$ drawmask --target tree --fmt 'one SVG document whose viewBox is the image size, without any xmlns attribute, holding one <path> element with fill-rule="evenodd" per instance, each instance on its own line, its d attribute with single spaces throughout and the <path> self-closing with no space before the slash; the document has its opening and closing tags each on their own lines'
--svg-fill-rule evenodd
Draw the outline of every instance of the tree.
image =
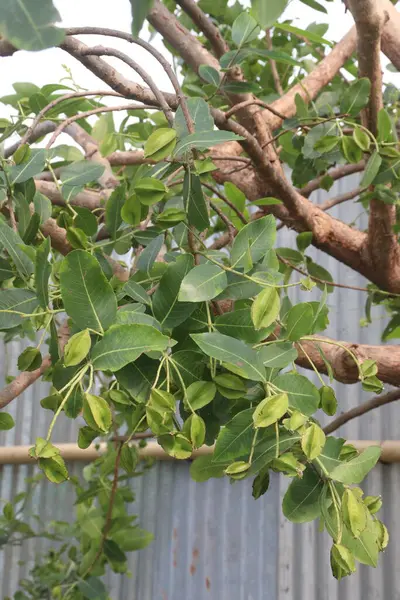
<svg viewBox="0 0 400 600">
<path fill-rule="evenodd" d="M 2 217 L 0 221 L 0 328 L 6 339 L 42 336 L 19 356 L 20 374 L 0 392 L 2 410 L 40 377 L 52 383 L 52 394 L 40 403 L 55 414 L 49 430 L 30 451 L 47 477 L 56 484 L 68 479 L 67 467 L 50 438 L 59 414 L 75 419 L 82 412 L 87 425 L 80 430 L 78 444 L 84 449 L 100 436 L 115 442 L 107 456 L 108 496 L 96 482 L 81 500 L 86 510 L 102 506 L 100 540 L 79 539 L 78 550 L 85 561 L 77 576 L 96 586 L 106 563 L 121 571 L 125 562 L 124 521 L 115 502 L 121 464 L 130 473 L 137 463 L 132 439 L 149 432 L 173 458 L 188 459 L 199 446 L 216 444 L 213 453 L 194 460 L 190 471 L 197 482 L 225 475 L 234 480 L 252 477 L 254 498 L 267 492 L 270 469 L 293 478 L 283 501 L 283 514 L 297 523 L 319 518 L 332 538 L 331 565 L 338 579 L 355 571 L 355 561 L 375 566 L 388 541 L 387 527 L 375 516 L 381 505 L 379 497 L 365 497 L 358 485 L 379 460 L 380 448 L 370 447 L 361 454 L 343 440 L 329 435 L 348 419 L 400 398 L 398 388 L 382 394 L 384 385 L 400 385 L 400 346 L 385 346 L 386 341 L 399 336 L 400 257 L 398 200 L 400 167 L 396 127 L 400 91 L 382 83 L 380 49 L 400 69 L 399 15 L 389 0 L 347 0 L 356 25 L 334 46 L 325 37 L 327 25 L 315 23 L 301 31 L 285 19 L 286 0 L 252 0 L 250 11 L 240 1 L 228 7 L 226 0 L 132 1 L 132 34 L 89 26 L 62 30 L 55 25 L 59 17 L 50 0 L 17 3 L 2 0 L 0 56 L 58 45 L 104 82 L 104 89 L 85 91 L 76 86 L 15 84 L 15 94 L 1 99 L 16 109 L 15 119 L 1 121 L 5 152 L 1 162 Z M 367 321 L 372 305 L 384 304 L 390 316 L 379 347 L 328 339 L 321 334 L 328 324 L 327 296 L 337 284 L 328 272 L 306 254 L 311 244 L 369 279 L 365 289 Z M 377 396 L 322 429 L 314 415 L 320 407 L 331 417 L 338 411 L 332 380 L 359 385 Z M 331 217 L 330 207 L 357 199 L 370 218 L 366 232 Z M 353 173 L 361 173 L 358 188 L 317 207 L 308 197 L 317 189 L 329 190 L 335 181 Z M 148 51 L 170 78 L 174 93 L 162 92 L 146 67 L 133 59 L 136 44 Z M 145 20 L 161 35 L 177 69 L 155 47 L 138 36 Z M 275 248 L 277 222 L 297 232 L 297 250 Z M 105 45 L 89 47 L 80 40 L 85 34 L 101 34 L 104 44 L 116 38 L 128 41 L 126 53 Z M 106 59 L 113 56 L 139 74 L 145 86 L 126 79 Z M 293 306 L 287 293 L 291 286 L 301 286 L 304 300 Z M 298 371 L 298 366 L 318 373 L 320 389 Z M 67 597 L 85 598 L 88 590 L 73 583 Z M 297 0 L 326 14 L 325 0 Z M 67 134 L 76 144 L 54 146 L 61 132 Z M 318 285 L 320 302 L 307 301 L 307 292 Z M 13 427 L 10 415 L 0 412 L 0 427 Z M 103 98 L 120 97 L 121 104 L 108 107 Z M 112 112 L 125 111 L 118 130 Z M 6 141 L 17 132 L 18 142 Z"/>
</svg>

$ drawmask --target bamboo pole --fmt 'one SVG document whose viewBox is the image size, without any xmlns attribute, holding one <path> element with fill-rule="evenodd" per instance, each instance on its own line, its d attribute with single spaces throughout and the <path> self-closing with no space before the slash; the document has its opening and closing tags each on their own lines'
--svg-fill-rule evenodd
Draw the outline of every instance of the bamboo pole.
<svg viewBox="0 0 400 600">
<path fill-rule="evenodd" d="M 95 459 L 103 453 L 106 449 L 106 443 L 92 445 L 87 449 L 80 449 L 77 444 L 71 443 L 56 444 L 60 451 L 62 456 L 66 461 L 75 462 L 89 462 Z M 347 441 L 361 451 L 370 446 L 375 445 L 379 445 L 382 449 L 381 462 L 386 463 L 395 463 L 400 462 L 400 441 L 389 441 L 359 440 L 355 441 Z M 0 447 L 0 465 L 23 464 L 35 463 L 35 460 L 30 457 L 28 453 L 31 446 L 11 446 L 9 447 Z M 156 441 L 151 441 L 143 448 L 139 448 L 140 458 L 154 458 L 158 460 L 174 460 L 161 447 Z M 191 458 L 211 454 L 213 451 L 213 447 L 204 446 L 194 452 Z"/>
</svg>

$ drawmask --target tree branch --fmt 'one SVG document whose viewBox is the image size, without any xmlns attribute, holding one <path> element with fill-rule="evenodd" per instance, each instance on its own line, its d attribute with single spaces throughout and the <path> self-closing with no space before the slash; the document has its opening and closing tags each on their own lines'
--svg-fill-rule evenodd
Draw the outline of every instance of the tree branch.
<svg viewBox="0 0 400 600">
<path fill-rule="evenodd" d="M 277 67 L 276 61 L 271 58 L 269 62 L 270 66 L 272 75 L 276 91 L 281 97 L 284 95 L 284 91 L 281 82 L 279 74 Z M 273 50 L 273 48 L 270 30 L 268 28 L 265 33 L 266 37 L 266 42 L 268 50 Z"/>
<path fill-rule="evenodd" d="M 307 102 L 313 100 L 323 88 L 332 80 L 339 70 L 347 61 L 355 51 L 357 34 L 354 26 L 335 46 L 329 54 L 316 66 L 314 70 L 299 83 L 295 85 L 281 98 L 272 103 L 271 107 L 284 114 L 288 118 L 294 116 L 296 112 L 295 97 L 297 93 Z M 273 130 L 279 127 L 281 123 L 280 119 L 276 117 L 272 117 L 268 112 L 264 111 L 263 115 Z"/>
<path fill-rule="evenodd" d="M 381 37 L 384 26 L 388 16 L 383 9 L 381 0 L 349 0 L 348 5 L 356 23 L 358 38 L 358 50 L 359 76 L 368 78 L 371 83 L 371 88 L 369 104 L 362 116 L 363 124 L 376 136 L 378 128 L 378 114 L 383 106 L 382 89 L 382 76 L 380 58 Z M 388 205 L 377 199 L 370 201 L 369 214 L 368 241 L 367 239 L 368 252 L 372 266 L 376 270 L 378 284 L 388 289 L 393 273 L 398 267 L 400 260 L 400 253 L 397 238 L 392 231 L 396 221 L 396 206 Z"/>
<path fill-rule="evenodd" d="M 296 364 L 307 369 L 311 369 L 309 358 L 313 361 L 314 365 L 320 373 L 328 374 L 328 370 L 318 347 L 322 350 L 333 371 L 335 379 L 346 384 L 359 383 L 359 374 L 357 366 L 348 352 L 349 349 L 357 358 L 361 362 L 368 359 L 376 361 L 378 368 L 378 377 L 382 382 L 395 386 L 400 386 L 400 346 L 390 346 L 386 345 L 376 346 L 334 340 L 321 336 L 316 337 L 316 341 L 302 340 L 301 344 L 308 356 L 303 352 L 301 346 L 296 346 L 298 353 Z"/>
<path fill-rule="evenodd" d="M 330 177 L 335 181 L 352 174 L 363 171 L 365 168 L 365 161 L 363 160 L 358 163 L 354 164 L 341 165 L 336 167 L 312 180 L 306 185 L 298 191 L 304 196 L 308 197 L 315 191 L 320 188 L 323 180 L 326 176 Z"/>
<path fill-rule="evenodd" d="M 400 389 L 396 389 L 383 395 L 376 396 L 360 405 L 355 407 L 340 415 L 326 426 L 323 431 L 327 434 L 331 434 L 340 427 L 351 420 L 369 412 L 375 409 L 398 400 L 400 399 Z"/>
<path fill-rule="evenodd" d="M 223 38 L 219 30 L 205 14 L 196 3 L 194 0 L 176 0 L 176 3 L 186 12 L 193 22 L 209 41 L 213 50 L 219 59 L 224 54 L 229 51 L 229 46 Z"/>
<path fill-rule="evenodd" d="M 51 365 L 50 355 L 44 358 L 40 367 L 34 371 L 30 372 L 21 372 L 13 381 L 0 391 L 0 409 L 4 409 L 9 403 L 21 394 L 31 385 L 38 380 Z"/>
</svg>

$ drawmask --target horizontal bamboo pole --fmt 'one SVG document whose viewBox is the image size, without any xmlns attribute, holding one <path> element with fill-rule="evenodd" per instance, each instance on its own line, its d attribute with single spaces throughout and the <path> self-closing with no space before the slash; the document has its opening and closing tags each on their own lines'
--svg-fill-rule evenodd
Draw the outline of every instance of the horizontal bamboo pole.
<svg viewBox="0 0 400 600">
<path fill-rule="evenodd" d="M 89 462 L 95 459 L 105 451 L 106 447 L 106 443 L 101 443 L 97 445 L 92 445 L 87 449 L 80 449 L 77 444 L 71 443 L 65 443 L 61 444 L 56 444 L 60 451 L 62 456 L 66 461 L 77 462 Z M 379 445 L 382 449 L 381 462 L 386 463 L 395 463 L 400 462 L 400 441 L 387 441 L 360 440 L 356 441 L 347 441 L 352 444 L 359 450 L 363 450 L 372 445 Z M 30 446 L 11 446 L 9 447 L 0 447 L 0 465 L 23 464 L 33 463 L 34 459 L 31 458 L 28 453 Z M 143 458 L 151 457 L 159 460 L 173 460 L 161 447 L 156 441 L 149 441 L 145 447 L 139 449 L 140 456 Z M 191 458 L 213 453 L 213 447 L 204 446 L 194 452 Z"/>
</svg>

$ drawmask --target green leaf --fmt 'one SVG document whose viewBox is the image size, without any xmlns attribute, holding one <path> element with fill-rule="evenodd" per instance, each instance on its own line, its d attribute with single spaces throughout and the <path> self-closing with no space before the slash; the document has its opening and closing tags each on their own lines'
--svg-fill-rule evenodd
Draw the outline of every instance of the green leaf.
<svg viewBox="0 0 400 600">
<path fill-rule="evenodd" d="M 370 157 L 368 161 L 362 178 L 360 184 L 362 187 L 366 187 L 372 184 L 381 166 L 382 160 L 381 156 L 375 151 Z"/>
<path fill-rule="evenodd" d="M 4 281 L 13 277 L 14 277 L 15 274 L 10 263 L 4 259 L 0 258 L 0 282 Z"/>
<path fill-rule="evenodd" d="M 178 326 L 192 314 L 196 307 L 192 302 L 183 303 L 178 301 L 178 296 L 182 281 L 186 275 L 190 272 L 193 267 L 194 263 L 193 257 L 188 254 L 178 256 L 176 261 L 170 264 L 161 279 L 158 287 L 152 298 L 152 303 L 154 315 L 165 329 L 171 329 Z"/>
<path fill-rule="evenodd" d="M 256 298 L 251 308 L 251 314 L 254 325 L 257 330 L 268 327 L 276 320 L 279 315 L 280 309 L 280 298 L 278 293 L 274 287 L 268 287 L 263 290 Z"/>
<path fill-rule="evenodd" d="M 6 290 L 0 290 L 0 330 L 10 329 L 16 327 L 22 323 L 24 319 L 23 314 L 32 314 L 38 306 L 38 300 L 35 294 L 29 290 L 21 289 L 8 289 Z M 14 314 L 14 312 L 6 312 L 8 311 L 14 311 L 21 314 Z"/>
<path fill-rule="evenodd" d="M 309 467 L 303 473 L 302 478 L 297 478 L 292 481 L 284 497 L 282 505 L 283 514 L 292 522 L 297 523 L 302 523 L 311 521 L 319 517 L 321 511 L 319 499 L 323 488 L 323 482 L 317 473 Z"/>
<path fill-rule="evenodd" d="M 86 393 L 83 402 L 83 416 L 88 426 L 101 432 L 108 432 L 112 423 L 112 415 L 110 407 L 106 401 L 101 397 Z"/>
<path fill-rule="evenodd" d="M 351 488 L 346 488 L 343 494 L 342 501 L 342 513 L 344 522 L 355 538 L 359 537 L 361 533 L 365 530 L 367 522 L 367 510 L 362 501 L 361 502 Z"/>
<path fill-rule="evenodd" d="M 305 431 L 302 436 L 301 443 L 302 450 L 309 460 L 313 460 L 320 455 L 325 444 L 326 438 L 324 433 L 322 429 L 316 424 L 312 423 Z"/>
<path fill-rule="evenodd" d="M 341 144 L 342 152 L 346 160 L 350 163 L 357 163 L 361 160 L 363 156 L 363 152 L 353 138 L 348 136 L 343 136 L 341 139 Z"/>
<path fill-rule="evenodd" d="M 51 202 L 47 197 L 40 193 L 41 192 L 36 191 L 33 201 L 35 212 L 39 215 L 40 219 L 40 223 L 43 224 L 47 219 L 51 217 L 52 211 L 52 206 Z"/>
<path fill-rule="evenodd" d="M 0 218 L 0 247 L 4 247 L 7 251 L 15 266 L 19 274 L 24 278 L 29 278 L 35 269 L 32 261 L 26 253 L 21 249 L 26 247 L 18 234 L 12 228 L 8 226 L 4 220 Z"/>
<path fill-rule="evenodd" d="M 294 348 L 292 343 L 286 342 L 275 343 L 264 346 L 259 350 L 264 366 L 270 368 L 283 368 L 295 361 L 298 355 L 297 350 Z"/>
<path fill-rule="evenodd" d="M 86 600 L 107 600 L 108 596 L 107 590 L 103 582 L 99 578 L 95 577 L 90 577 L 84 581 L 83 580 L 78 583 L 78 589 L 85 599 Z"/>
<path fill-rule="evenodd" d="M 250 347 L 241 341 L 219 333 L 204 333 L 200 334 L 192 334 L 191 337 L 204 353 L 216 359 L 237 367 L 243 377 L 257 381 L 265 381 L 265 369 L 258 353 Z"/>
<path fill-rule="evenodd" d="M 58 45 L 63 41 L 65 34 L 63 30 L 55 27 L 55 23 L 61 20 L 59 13 L 51 0 L 2 0 L 1 5 L 1 15 L 0 28 L 1 36 L 6 39 L 18 48 L 27 50 L 36 51 Z"/>
<path fill-rule="evenodd" d="M 117 311 L 116 297 L 110 284 L 107 280 L 99 263 L 92 255 L 82 250 L 75 250 L 66 256 L 60 266 L 60 279 L 61 293 L 65 310 L 74 321 L 78 327 L 102 332 L 115 322 Z"/>
<path fill-rule="evenodd" d="M 9 414 L 4 412 L 0 412 L 0 430 L 3 431 L 12 429 L 15 425 L 15 423 L 13 417 Z"/>
<path fill-rule="evenodd" d="M 356 571 L 354 558 L 351 552 L 346 547 L 341 544 L 333 544 L 331 551 L 330 560 L 332 572 L 335 578 L 339 580 L 344 576 L 350 575 L 352 573 Z"/>
<path fill-rule="evenodd" d="M 233 24 L 232 29 L 232 39 L 236 45 L 240 48 L 245 44 L 250 42 L 256 39 L 260 32 L 260 28 L 257 22 L 251 15 L 246 12 L 242 12 L 236 19 Z"/>
<path fill-rule="evenodd" d="M 217 388 L 221 395 L 229 399 L 235 399 L 242 398 L 246 393 L 246 387 L 245 383 L 242 379 L 237 376 L 230 373 L 222 373 L 214 377 L 214 382 L 217 386 Z"/>
<path fill-rule="evenodd" d="M 62 483 L 68 479 L 68 472 L 65 463 L 63 459 L 60 455 L 56 455 L 51 458 L 39 458 L 38 463 L 39 468 L 44 471 L 47 478 L 53 483 Z"/>
<path fill-rule="evenodd" d="M 210 111 L 210 107 L 206 101 L 202 98 L 195 98 L 187 98 L 188 110 L 194 124 L 195 132 L 207 132 L 214 129 L 214 121 Z M 181 105 L 179 106 L 175 115 L 175 127 L 179 138 L 181 138 L 189 134 L 186 121 L 182 111 Z"/>
<path fill-rule="evenodd" d="M 154 535 L 147 531 L 138 527 L 130 527 L 128 528 L 124 528 L 111 535 L 113 539 L 120 547 L 124 551 L 128 552 L 142 549 L 148 546 L 154 539 Z"/>
<path fill-rule="evenodd" d="M 353 131 L 353 138 L 356 143 L 362 151 L 366 152 L 369 150 L 371 142 L 370 136 L 362 129 L 358 126 L 356 126 Z"/>
<path fill-rule="evenodd" d="M 212 461 L 214 457 L 211 455 L 205 455 L 197 458 L 191 463 L 190 470 L 190 474 L 193 480 L 197 482 L 203 482 L 208 480 L 211 478 L 220 478 L 224 476 L 224 466 L 214 464 Z"/>
<path fill-rule="evenodd" d="M 188 458 L 191 456 L 193 449 L 191 444 L 182 434 L 178 434 L 174 436 L 168 435 L 163 435 L 158 438 L 158 442 L 162 447 L 166 453 L 174 458 L 183 460 Z"/>
<path fill-rule="evenodd" d="M 62 184 L 62 193 L 64 198 L 68 198 L 74 188 L 83 186 L 100 178 L 104 171 L 104 166 L 101 164 L 93 161 L 89 162 L 85 160 L 74 162 L 60 170 L 60 177 Z"/>
<path fill-rule="evenodd" d="M 270 328 L 265 328 L 258 330 L 255 329 L 251 316 L 251 312 L 250 308 L 245 308 L 225 313 L 216 317 L 214 324 L 216 328 L 220 333 L 236 338 L 241 339 L 247 343 L 251 344 L 255 344 L 266 338 L 270 332 Z"/>
<path fill-rule="evenodd" d="M 160 161 L 170 155 L 173 151 L 176 145 L 176 138 L 177 134 L 175 130 L 170 128 L 160 128 L 153 132 L 145 143 L 144 150 L 144 156 L 147 158 L 151 158 L 156 161 Z"/>
<path fill-rule="evenodd" d="M 36 175 L 43 171 L 46 159 L 46 150 L 37 150 L 32 152 L 27 161 L 11 167 L 9 171 L 9 180 L 12 185 L 25 182 Z"/>
<path fill-rule="evenodd" d="M 37 248 L 36 253 L 35 276 L 36 290 L 40 306 L 44 309 L 48 308 L 49 300 L 49 291 L 48 293 L 49 280 L 51 272 L 51 267 L 48 261 L 51 248 L 50 238 L 46 238 Z"/>
<path fill-rule="evenodd" d="M 151 206 L 163 200 L 166 193 L 167 193 L 167 189 L 163 183 L 163 182 L 153 177 L 144 177 L 139 180 L 135 185 L 134 190 L 141 204 L 147 206 Z"/>
<path fill-rule="evenodd" d="M 287 314 L 286 327 L 286 337 L 292 341 L 297 341 L 302 337 L 311 333 L 314 314 L 312 307 L 309 303 L 301 303 L 292 307 Z"/>
<path fill-rule="evenodd" d="M 346 484 L 357 484 L 361 482 L 378 461 L 381 454 L 381 448 L 378 446 L 371 446 L 365 450 L 357 457 L 336 467 L 330 474 L 330 477 L 334 480 Z"/>
<path fill-rule="evenodd" d="M 20 371 L 34 371 L 40 367 L 42 363 L 42 357 L 40 351 L 35 347 L 28 346 L 30 347 L 25 348 L 18 358 L 17 366 Z"/>
<path fill-rule="evenodd" d="M 151 301 L 150 297 L 146 292 L 142 286 L 131 278 L 124 285 L 122 289 L 122 293 L 131 298 L 137 302 L 149 305 L 151 305 Z"/>
<path fill-rule="evenodd" d="M 212 459 L 212 463 L 226 463 L 246 455 L 250 452 L 251 445 L 254 434 L 253 419 L 252 417 L 253 409 L 248 409 L 239 413 L 221 429 L 217 439 Z"/>
<path fill-rule="evenodd" d="M 368 106 L 371 84 L 370 80 L 367 78 L 361 78 L 352 83 L 349 88 L 346 89 L 341 97 L 340 108 L 341 113 L 348 114 L 352 116 L 357 116 L 364 107 Z"/>
<path fill-rule="evenodd" d="M 151 241 L 141 253 L 137 262 L 137 266 L 138 270 L 142 271 L 148 275 L 150 275 L 150 271 L 160 252 L 164 241 L 164 234 L 161 234 Z"/>
<path fill-rule="evenodd" d="M 221 80 L 219 72 L 214 68 L 208 65 L 200 65 L 198 72 L 199 76 L 205 81 L 210 84 L 215 86 L 219 86 Z"/>
<path fill-rule="evenodd" d="M 68 341 L 65 347 L 64 354 L 64 362 L 65 366 L 75 366 L 81 363 L 88 354 L 90 350 L 91 346 L 91 339 L 89 331 L 86 329 L 73 335 Z"/>
<path fill-rule="evenodd" d="M 131 5 L 132 17 L 132 33 L 133 37 L 138 37 L 143 26 L 144 22 L 152 7 L 154 0 L 130 0 Z"/>
<path fill-rule="evenodd" d="M 205 355 L 198 351 L 192 350 L 183 350 L 174 353 L 172 356 L 179 369 L 182 378 L 186 386 L 203 379 L 205 368 L 205 363 L 206 359 Z M 175 382 L 179 387 L 180 381 L 173 370 L 173 374 Z"/>
<path fill-rule="evenodd" d="M 194 267 L 184 278 L 181 285 L 178 300 L 181 302 L 198 302 L 211 300 L 220 294 L 224 290 L 227 285 L 227 279 L 225 271 L 217 265 L 211 264 L 202 264 Z"/>
<path fill-rule="evenodd" d="M 337 401 L 334 390 L 328 386 L 322 386 L 319 391 L 321 400 L 321 408 L 327 415 L 332 416 L 336 413 L 338 404 Z"/>
<path fill-rule="evenodd" d="M 315 0 L 301 0 L 302 3 L 318 11 L 323 13 L 327 13 L 328 12 L 327 9 L 318 2 Z"/>
<path fill-rule="evenodd" d="M 263 30 L 267 29 L 271 27 L 283 13 L 288 3 L 288 0 L 268 0 L 268 3 L 264 0 L 251 0 L 252 12 Z"/>
<path fill-rule="evenodd" d="M 185 173 L 183 191 L 184 206 L 188 216 L 188 223 L 196 228 L 200 232 L 209 227 L 209 219 L 207 207 L 202 188 L 200 178 L 194 173 L 187 170 Z"/>
<path fill-rule="evenodd" d="M 277 451 L 281 454 L 287 451 L 296 443 L 300 441 L 300 435 L 297 433 L 293 433 L 283 430 L 279 431 L 279 440 L 276 435 L 275 427 L 270 427 L 259 431 L 258 437 L 259 441 L 256 445 L 252 463 L 251 472 L 256 473 L 263 469 L 276 458 Z"/>
<path fill-rule="evenodd" d="M 231 253 L 231 259 L 232 267 L 236 269 L 242 267 L 248 271 L 251 269 L 252 265 L 249 265 L 248 258 L 250 255 L 252 263 L 256 263 L 274 246 L 276 237 L 276 223 L 273 215 L 269 215 L 260 219 L 253 221 L 241 229 L 234 241 Z"/>
<path fill-rule="evenodd" d="M 383 142 L 392 141 L 392 122 L 391 118 L 389 114 L 385 108 L 381 108 L 378 114 L 378 134 L 377 138 L 378 142 Z"/>
<path fill-rule="evenodd" d="M 186 425 L 189 421 L 188 427 L 190 434 L 190 439 L 192 443 L 194 448 L 198 448 L 202 446 L 204 442 L 206 433 L 206 426 L 204 420 L 198 415 L 194 413 L 189 418 L 185 423 L 184 428 L 186 430 Z"/>
<path fill-rule="evenodd" d="M 193 149 L 206 150 L 215 145 L 230 141 L 239 141 L 244 138 L 229 131 L 215 130 L 213 131 L 199 132 L 191 134 L 183 138 L 177 145 L 174 152 L 174 156 L 179 156 L 184 153 L 186 153 Z"/>
<path fill-rule="evenodd" d="M 167 347 L 169 342 L 169 338 L 163 335 L 156 328 L 143 324 L 129 324 L 127 325 L 115 326 L 105 333 L 104 337 L 94 346 L 91 355 L 93 365 L 96 370 L 108 370 L 114 372 L 119 370 L 129 363 L 135 361 L 143 352 L 164 351 Z"/>
<path fill-rule="evenodd" d="M 142 207 L 135 193 L 126 198 L 126 199 L 121 209 L 121 216 L 123 221 L 131 225 L 135 226 L 140 224 Z"/>
<path fill-rule="evenodd" d="M 216 392 L 216 387 L 214 383 L 205 381 L 199 381 L 191 384 L 187 389 L 187 401 L 191 408 L 196 411 L 210 403 L 214 399 Z"/>
<path fill-rule="evenodd" d="M 124 185 L 120 185 L 113 191 L 107 202 L 105 210 L 105 223 L 108 231 L 112 239 L 115 240 L 116 238 L 117 232 L 122 222 L 121 209 L 125 202 L 126 196 L 126 189 Z"/>
<path fill-rule="evenodd" d="M 147 401 L 159 366 L 157 362 L 145 356 L 142 356 L 134 362 L 129 364 L 115 374 L 117 379 L 120 383 L 133 397 L 139 403 Z"/>
<path fill-rule="evenodd" d="M 138 462 L 138 453 L 135 447 L 124 444 L 122 449 L 120 458 L 121 466 L 128 474 L 132 474 L 135 470 Z"/>
<path fill-rule="evenodd" d="M 288 409 L 288 396 L 284 392 L 273 396 L 265 398 L 260 404 L 258 404 L 253 414 L 254 425 L 256 428 L 260 427 L 265 428 L 275 423 L 284 416 Z"/>
<path fill-rule="evenodd" d="M 289 406 L 308 416 L 313 414 L 318 409 L 319 403 L 319 393 L 317 388 L 304 376 L 295 374 L 283 374 L 285 375 L 280 375 L 273 380 L 273 384 L 283 391 L 287 392 L 289 399 Z"/>
<path fill-rule="evenodd" d="M 292 26 L 286 23 L 275 23 L 274 27 L 283 31 L 294 34 L 302 38 L 306 38 L 308 41 L 313 42 L 318 44 L 331 46 L 332 45 L 328 40 L 313 32 L 307 29 L 307 30 Z"/>
</svg>

